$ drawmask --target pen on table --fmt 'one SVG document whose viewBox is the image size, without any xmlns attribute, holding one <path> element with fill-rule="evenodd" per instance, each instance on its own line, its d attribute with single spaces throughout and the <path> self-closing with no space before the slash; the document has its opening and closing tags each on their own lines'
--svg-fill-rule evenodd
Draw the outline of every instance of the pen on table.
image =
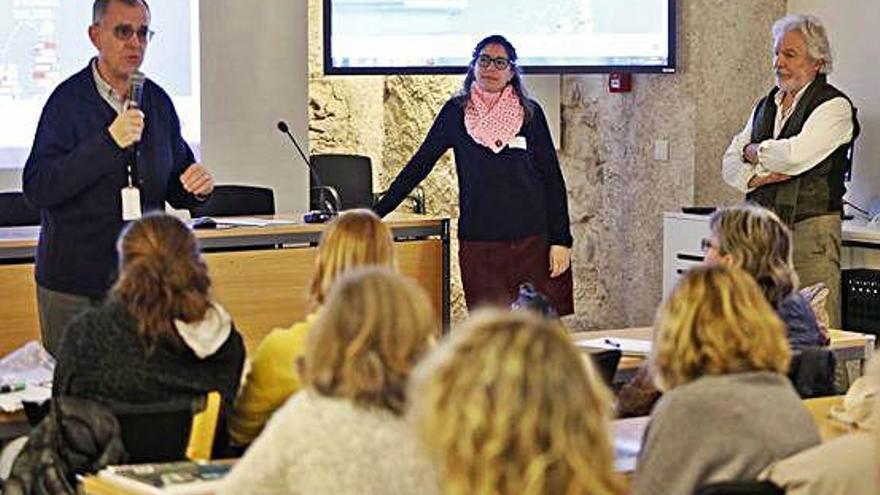
<svg viewBox="0 0 880 495">
<path fill-rule="evenodd" d="M 605 344 L 618 349 L 621 347 L 621 344 L 608 338 L 604 339 Z"/>
<path fill-rule="evenodd" d="M 13 392 L 20 391 L 25 389 L 25 383 L 11 383 L 7 384 L 0 385 L 0 393 L 8 393 Z"/>
</svg>

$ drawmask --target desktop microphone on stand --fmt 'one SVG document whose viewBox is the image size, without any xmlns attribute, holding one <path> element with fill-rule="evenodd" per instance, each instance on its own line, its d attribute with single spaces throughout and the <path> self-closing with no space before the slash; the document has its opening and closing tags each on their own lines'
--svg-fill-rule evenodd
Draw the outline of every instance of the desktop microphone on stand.
<svg viewBox="0 0 880 495">
<path fill-rule="evenodd" d="M 311 177 L 319 191 L 319 209 L 310 211 L 303 216 L 304 222 L 309 223 L 323 223 L 328 221 L 337 215 L 340 203 L 340 200 L 337 192 L 333 187 L 324 185 L 307 157 L 292 134 L 286 122 L 282 120 L 277 123 L 277 127 L 280 132 L 286 134 L 295 147 L 310 173 Z M 325 191 L 329 191 L 334 200 L 332 203 L 325 200 Z"/>
</svg>

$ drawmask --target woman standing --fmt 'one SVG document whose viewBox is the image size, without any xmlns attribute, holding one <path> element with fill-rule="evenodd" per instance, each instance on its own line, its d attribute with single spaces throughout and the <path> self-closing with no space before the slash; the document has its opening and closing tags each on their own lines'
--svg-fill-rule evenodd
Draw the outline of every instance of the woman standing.
<svg viewBox="0 0 880 495">
<path fill-rule="evenodd" d="M 423 143 L 392 184 L 388 192 L 374 208 L 381 217 L 394 210 L 412 189 L 427 176 L 443 153 L 453 148 L 459 185 L 460 213 L 458 234 L 460 242 L 459 259 L 467 306 L 472 309 L 481 304 L 509 305 L 516 297 L 519 283 L 530 282 L 549 297 L 560 316 L 573 313 L 572 282 L 570 267 L 571 236 L 569 226 L 566 189 L 544 114 L 538 103 L 528 97 L 517 65 L 517 54 L 512 44 L 501 35 L 492 35 L 480 41 L 475 47 L 462 91 L 444 105 Z"/>
</svg>

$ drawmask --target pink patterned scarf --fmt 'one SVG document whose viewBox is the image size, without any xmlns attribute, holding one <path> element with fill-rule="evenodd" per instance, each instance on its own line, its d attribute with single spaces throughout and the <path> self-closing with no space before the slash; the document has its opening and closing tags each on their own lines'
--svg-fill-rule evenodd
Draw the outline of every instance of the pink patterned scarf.
<svg viewBox="0 0 880 495">
<path fill-rule="evenodd" d="M 474 83 L 471 87 L 469 102 L 466 107 L 464 120 L 467 132 L 476 142 L 491 149 L 494 153 L 498 153 L 514 138 L 521 128 L 524 117 L 524 112 L 514 88 L 509 84 L 499 93 L 490 93 L 479 88 L 478 84 Z"/>
</svg>

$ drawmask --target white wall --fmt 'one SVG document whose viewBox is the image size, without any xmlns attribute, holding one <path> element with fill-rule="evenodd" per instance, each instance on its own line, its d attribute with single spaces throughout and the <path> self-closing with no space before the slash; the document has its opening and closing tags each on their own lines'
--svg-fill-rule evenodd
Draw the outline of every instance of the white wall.
<svg viewBox="0 0 880 495">
<path fill-rule="evenodd" d="M 275 189 L 276 211 L 304 211 L 307 206 L 308 172 L 292 145 L 275 127 L 279 119 L 285 119 L 308 155 L 307 6 L 305 1 L 277 0 L 244 1 L 240 0 L 210 0 L 201 2 L 202 92 L 202 160 L 214 173 L 218 183 L 263 185 Z"/>
<path fill-rule="evenodd" d="M 875 198 L 880 204 L 880 101 L 877 97 L 877 89 L 880 85 L 880 46 L 873 37 L 880 25 L 880 2 L 876 0 L 788 0 L 788 11 L 792 13 L 803 13 L 816 15 L 822 20 L 829 32 L 834 58 L 834 69 L 828 80 L 847 94 L 857 107 L 862 133 L 857 142 L 853 171 L 853 180 L 848 186 L 849 191 L 847 198 L 858 205 L 866 206 Z"/>
</svg>

